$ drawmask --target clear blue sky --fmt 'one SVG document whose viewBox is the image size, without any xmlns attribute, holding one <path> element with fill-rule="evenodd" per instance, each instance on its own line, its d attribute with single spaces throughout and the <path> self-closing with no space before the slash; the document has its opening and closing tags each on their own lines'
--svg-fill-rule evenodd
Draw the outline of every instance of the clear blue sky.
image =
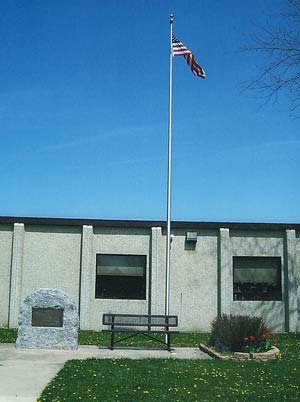
<svg viewBox="0 0 300 402">
<path fill-rule="evenodd" d="M 193 52 L 208 76 L 205 80 L 193 76 L 182 57 L 174 58 L 173 135 L 173 167 L 172 220 L 217 221 L 300 222 L 299 202 L 300 188 L 300 121 L 289 116 L 287 100 L 282 96 L 277 103 L 261 107 L 262 101 L 251 95 L 241 93 L 242 83 L 251 78 L 262 61 L 256 54 L 238 51 L 249 41 L 250 34 L 281 10 L 282 0 L 173 1 L 143 0 L 55 0 L 5 1 L 0 2 L 0 49 L 0 215 L 121 219 L 165 219 L 166 207 L 169 47 L 169 12 L 174 12 L 174 32 Z"/>
</svg>

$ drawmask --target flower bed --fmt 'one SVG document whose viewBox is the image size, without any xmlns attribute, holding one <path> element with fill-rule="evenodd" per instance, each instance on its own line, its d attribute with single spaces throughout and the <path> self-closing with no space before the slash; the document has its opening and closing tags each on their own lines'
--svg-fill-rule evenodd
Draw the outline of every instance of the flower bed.
<svg viewBox="0 0 300 402">
<path fill-rule="evenodd" d="M 279 350 L 275 347 L 278 341 L 275 333 L 269 331 L 264 320 L 260 317 L 240 315 L 228 315 L 224 314 L 215 318 L 212 323 L 211 328 L 211 335 L 208 342 L 208 346 L 201 344 L 200 348 L 212 356 L 224 360 L 252 360 L 265 361 L 275 359 L 279 354 Z"/>
<path fill-rule="evenodd" d="M 224 360 L 238 360 L 236 361 L 245 360 L 252 360 L 259 361 L 263 362 L 276 359 L 280 354 L 279 348 L 273 346 L 270 350 L 263 352 L 253 352 L 249 353 L 245 352 L 233 352 L 229 354 L 223 354 L 215 350 L 211 347 L 209 347 L 203 344 L 199 345 L 200 350 L 206 353 L 212 357 L 217 359 Z"/>
</svg>

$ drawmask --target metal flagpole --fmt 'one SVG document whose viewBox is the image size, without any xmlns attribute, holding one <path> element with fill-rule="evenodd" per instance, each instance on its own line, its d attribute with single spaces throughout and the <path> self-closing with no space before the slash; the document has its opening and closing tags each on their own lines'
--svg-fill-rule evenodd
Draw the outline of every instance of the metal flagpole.
<svg viewBox="0 0 300 402">
<path fill-rule="evenodd" d="M 170 61 L 169 84 L 169 116 L 168 139 L 168 165 L 167 188 L 167 228 L 166 251 L 166 271 L 165 294 L 165 315 L 169 315 L 170 301 L 170 259 L 171 237 L 171 179 L 172 157 L 172 75 L 173 59 L 172 38 L 172 34 L 173 14 L 170 14 Z"/>
</svg>

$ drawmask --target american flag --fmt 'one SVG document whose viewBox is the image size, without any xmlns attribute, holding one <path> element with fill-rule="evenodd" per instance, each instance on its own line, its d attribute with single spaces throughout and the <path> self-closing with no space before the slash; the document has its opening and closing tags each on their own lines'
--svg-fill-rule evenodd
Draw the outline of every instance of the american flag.
<svg viewBox="0 0 300 402">
<path fill-rule="evenodd" d="M 205 73 L 201 66 L 197 63 L 191 51 L 190 51 L 173 33 L 172 38 L 173 56 L 184 56 L 187 62 L 190 67 L 193 74 L 202 78 L 205 78 Z"/>
</svg>

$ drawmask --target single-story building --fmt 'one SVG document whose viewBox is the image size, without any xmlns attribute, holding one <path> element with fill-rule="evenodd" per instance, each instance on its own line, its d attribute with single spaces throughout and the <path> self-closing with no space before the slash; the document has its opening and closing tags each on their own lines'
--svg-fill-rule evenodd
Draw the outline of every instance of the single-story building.
<svg viewBox="0 0 300 402">
<path fill-rule="evenodd" d="M 81 329 L 102 330 L 101 318 L 103 313 L 113 312 L 117 313 L 164 314 L 165 297 L 166 222 L 149 221 L 7 217 L 0 217 L 0 326 L 17 327 L 20 308 L 26 297 L 36 290 L 42 288 L 53 288 L 62 290 L 70 296 L 78 307 Z M 300 293 L 299 289 L 300 269 L 300 224 L 254 223 L 172 222 L 171 268 L 170 281 L 170 314 L 178 315 L 179 331 L 209 331 L 211 322 L 216 316 L 223 313 L 244 314 L 263 316 L 272 330 L 280 331 L 296 331 L 300 329 Z"/>
</svg>

